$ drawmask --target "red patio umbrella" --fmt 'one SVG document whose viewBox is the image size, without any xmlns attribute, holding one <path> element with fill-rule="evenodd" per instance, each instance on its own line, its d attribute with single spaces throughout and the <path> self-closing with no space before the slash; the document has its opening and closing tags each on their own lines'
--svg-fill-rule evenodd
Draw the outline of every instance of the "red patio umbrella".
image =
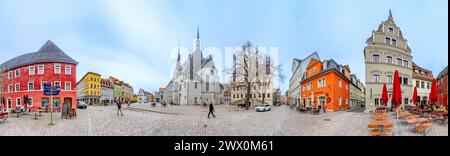
<svg viewBox="0 0 450 156">
<path fill-rule="evenodd" d="M 387 88 L 385 83 L 383 86 L 382 95 L 382 96 L 381 100 L 385 107 L 386 105 L 387 107 L 388 99 L 389 101 L 388 97 L 388 93 Z"/>
<path fill-rule="evenodd" d="M 413 97 L 413 101 L 417 108 L 418 106 L 419 108 L 418 103 L 418 98 L 417 87 L 414 87 Z"/>
<path fill-rule="evenodd" d="M 436 81 L 434 78 L 432 84 L 431 88 L 431 92 L 429 96 L 430 104 L 431 105 L 435 105 L 437 103 L 438 97 L 438 93 Z"/>
<path fill-rule="evenodd" d="M 394 107 L 398 107 L 401 104 L 402 100 L 402 96 L 400 82 L 399 82 L 400 80 L 398 71 L 395 71 L 394 76 L 393 84 L 392 99 L 392 104 Z"/>
</svg>

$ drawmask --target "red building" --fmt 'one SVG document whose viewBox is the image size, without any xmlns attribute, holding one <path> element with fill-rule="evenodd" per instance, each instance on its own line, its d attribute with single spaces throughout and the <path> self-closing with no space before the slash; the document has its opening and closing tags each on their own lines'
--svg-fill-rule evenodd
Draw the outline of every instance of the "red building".
<svg viewBox="0 0 450 156">
<path fill-rule="evenodd" d="M 438 95 L 438 103 L 440 104 L 444 104 L 447 108 L 448 110 L 448 66 L 438 75 L 437 79 Z"/>
<path fill-rule="evenodd" d="M 76 108 L 76 69 L 78 62 L 67 55 L 52 42 L 48 41 L 45 45 L 36 52 L 22 55 L 12 59 L 0 65 L 0 88 L 1 92 L 0 99 L 2 103 L 2 109 L 7 110 L 16 109 L 23 106 L 28 108 L 34 111 L 38 110 L 40 108 L 61 108 L 63 103 L 68 103 L 71 108 Z M 44 96 L 43 89 L 43 83 L 50 83 L 54 86 L 60 86 L 61 90 L 59 96 Z M 25 96 L 28 96 L 29 100 L 28 104 L 25 105 Z M 49 105 L 52 101 L 53 105 Z"/>
</svg>

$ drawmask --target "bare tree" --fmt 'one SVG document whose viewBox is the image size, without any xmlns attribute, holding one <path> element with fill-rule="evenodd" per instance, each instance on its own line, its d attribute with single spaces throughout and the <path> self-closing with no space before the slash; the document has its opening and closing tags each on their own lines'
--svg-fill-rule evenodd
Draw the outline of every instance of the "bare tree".
<svg viewBox="0 0 450 156">
<path fill-rule="evenodd" d="M 245 105 L 248 110 L 250 106 L 250 101 L 253 97 L 252 90 L 261 90 L 261 86 L 265 92 L 262 93 L 263 103 L 265 102 L 266 92 L 268 89 L 270 93 L 271 92 L 273 80 L 275 76 L 284 81 L 285 76 L 281 74 L 281 65 L 274 65 L 273 58 L 267 55 L 267 56 L 260 53 L 258 47 L 254 48 L 251 42 L 247 41 L 233 56 L 232 80 L 231 87 L 235 90 L 245 90 Z"/>
</svg>

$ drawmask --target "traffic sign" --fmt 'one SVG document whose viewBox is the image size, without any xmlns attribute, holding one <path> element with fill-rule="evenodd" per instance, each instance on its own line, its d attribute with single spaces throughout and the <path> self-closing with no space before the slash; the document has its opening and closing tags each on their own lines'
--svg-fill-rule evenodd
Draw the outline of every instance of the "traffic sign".
<svg viewBox="0 0 450 156">
<path fill-rule="evenodd" d="M 51 83 L 44 83 L 44 96 L 58 96 L 60 93 L 60 86 L 57 86 L 53 87 L 52 88 Z"/>
</svg>

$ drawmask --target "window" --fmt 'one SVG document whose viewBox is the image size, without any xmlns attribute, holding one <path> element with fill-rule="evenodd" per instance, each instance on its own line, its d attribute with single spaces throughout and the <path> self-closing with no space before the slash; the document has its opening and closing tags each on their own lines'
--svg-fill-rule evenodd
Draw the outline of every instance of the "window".
<svg viewBox="0 0 450 156">
<path fill-rule="evenodd" d="M 8 106 L 7 106 L 10 110 L 12 107 L 12 101 L 13 100 L 9 99 L 7 101 Z"/>
<path fill-rule="evenodd" d="M 403 78 L 403 83 L 406 85 L 410 84 L 408 82 L 408 78 Z"/>
<path fill-rule="evenodd" d="M 376 74 L 374 74 L 372 78 L 373 83 L 380 83 L 381 82 L 380 79 L 380 75 Z"/>
<path fill-rule="evenodd" d="M 342 99 L 340 95 L 338 99 L 339 105 L 340 107 L 342 104 Z"/>
<path fill-rule="evenodd" d="M 387 37 L 386 39 L 385 37 L 385 44 L 390 45 L 391 45 L 391 39 Z"/>
<path fill-rule="evenodd" d="M 427 83 L 427 89 L 430 89 L 430 83 Z"/>
<path fill-rule="evenodd" d="M 394 29 L 390 27 L 388 29 L 389 33 L 394 33 Z"/>
<path fill-rule="evenodd" d="M 386 82 L 386 83 L 391 84 L 393 82 L 393 78 L 392 75 L 387 75 Z"/>
<path fill-rule="evenodd" d="M 72 82 L 66 82 L 65 85 L 65 90 L 72 90 L 71 83 Z"/>
<path fill-rule="evenodd" d="M 21 104 L 21 100 L 22 99 L 18 98 L 16 100 L 16 106 L 20 106 Z"/>
<path fill-rule="evenodd" d="M 26 104 L 30 107 L 34 106 L 33 105 L 33 99 L 29 97 L 28 104 Z"/>
<path fill-rule="evenodd" d="M 381 105 L 380 104 L 380 99 L 379 98 L 375 98 L 374 101 L 375 106 Z"/>
<path fill-rule="evenodd" d="M 326 87 L 326 79 L 324 78 L 322 79 L 323 87 Z"/>
<path fill-rule="evenodd" d="M 20 70 L 18 69 L 16 70 L 15 71 L 15 78 L 20 77 Z"/>
<path fill-rule="evenodd" d="M 421 82 L 421 87 L 419 87 L 424 89 L 425 87 L 425 83 L 423 82 Z"/>
<path fill-rule="evenodd" d="M 40 75 L 44 74 L 44 65 L 39 65 L 38 68 L 38 74 Z"/>
<path fill-rule="evenodd" d="M 48 82 L 42 81 L 41 82 L 41 90 L 44 90 L 44 84 Z"/>
<path fill-rule="evenodd" d="M 72 73 L 72 69 L 70 65 L 66 65 L 65 68 L 65 74 L 67 75 L 71 75 Z"/>
<path fill-rule="evenodd" d="M 403 60 L 403 65 L 404 67 L 408 67 L 408 61 L 407 60 Z"/>
<path fill-rule="evenodd" d="M 313 72 L 315 75 L 316 73 L 316 67 L 314 67 Z"/>
<path fill-rule="evenodd" d="M 420 88 L 420 82 L 418 81 L 416 81 L 416 87 L 419 88 Z"/>
<path fill-rule="evenodd" d="M 398 58 L 397 61 L 397 65 L 402 66 L 402 59 Z"/>
<path fill-rule="evenodd" d="M 342 86 L 341 81 L 342 80 L 338 79 L 338 85 L 340 89 Z"/>
<path fill-rule="evenodd" d="M 391 64 L 393 63 L 392 57 L 391 56 L 387 56 L 386 63 Z"/>
<path fill-rule="evenodd" d="M 392 44 L 393 46 L 397 46 L 397 41 L 394 39 L 392 39 Z"/>
<path fill-rule="evenodd" d="M 11 85 L 9 85 L 8 90 L 8 92 L 13 92 L 13 86 Z"/>
<path fill-rule="evenodd" d="M 20 90 L 20 84 L 18 83 L 16 84 L 15 85 L 15 92 L 19 92 Z"/>
<path fill-rule="evenodd" d="M 402 82 L 403 78 L 401 77 L 399 77 L 399 84 L 404 84 Z"/>
<path fill-rule="evenodd" d="M 35 75 L 35 67 L 34 66 L 30 66 L 29 69 L 29 75 Z"/>
<path fill-rule="evenodd" d="M 379 62 L 379 55 L 378 54 L 374 54 L 372 60 L 374 62 Z"/>
<path fill-rule="evenodd" d="M 195 82 L 194 85 L 195 89 L 197 89 L 197 82 Z"/>
<path fill-rule="evenodd" d="M 33 91 L 34 89 L 34 82 L 29 82 L 28 85 L 28 91 Z"/>
<path fill-rule="evenodd" d="M 57 74 L 61 74 L 61 65 L 59 64 L 55 64 L 54 67 L 54 73 Z"/>
<path fill-rule="evenodd" d="M 268 92 L 267 97 L 268 98 L 270 98 L 270 94 Z"/>
<path fill-rule="evenodd" d="M 55 87 L 61 87 L 61 82 L 57 81 L 55 81 L 54 84 Z"/>
<path fill-rule="evenodd" d="M 319 88 L 323 87 L 321 86 L 322 84 L 322 79 L 319 79 L 317 85 L 318 89 Z"/>
<path fill-rule="evenodd" d="M 9 72 L 8 73 L 8 79 L 12 79 L 13 75 L 13 72 L 11 71 Z"/>
</svg>

